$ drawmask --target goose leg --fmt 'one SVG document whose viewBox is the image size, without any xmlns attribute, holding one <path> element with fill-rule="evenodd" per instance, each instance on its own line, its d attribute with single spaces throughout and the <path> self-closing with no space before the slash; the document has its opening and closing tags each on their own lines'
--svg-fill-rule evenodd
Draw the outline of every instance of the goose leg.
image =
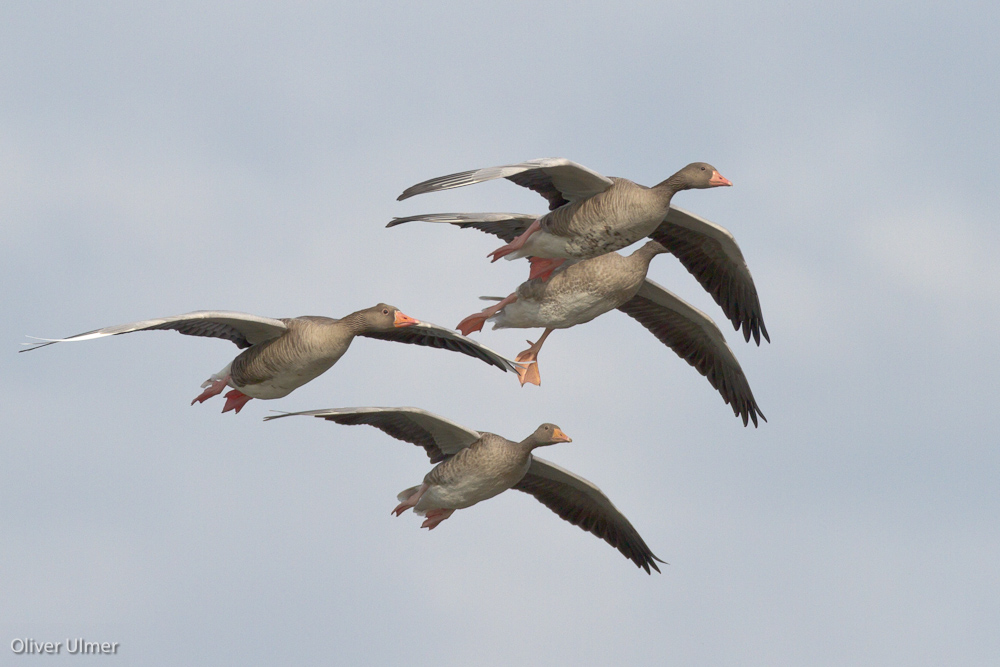
<svg viewBox="0 0 1000 667">
<path fill-rule="evenodd" d="M 418 490 L 392 510 L 391 514 L 395 514 L 397 517 L 407 510 L 413 507 L 417 504 L 424 493 L 428 490 L 429 485 L 425 483 L 420 486 Z"/>
<path fill-rule="evenodd" d="M 204 392 L 191 401 L 191 405 L 193 405 L 197 402 L 202 403 L 210 398 L 219 394 L 227 387 L 230 378 L 227 376 L 217 380 L 210 380 L 201 386 L 203 387 L 207 387 Z"/>
<path fill-rule="evenodd" d="M 252 397 L 246 395 L 238 390 L 234 389 L 226 394 L 226 403 L 222 411 L 224 413 L 231 410 L 235 411 L 235 414 L 238 414 L 242 408 Z"/>
<path fill-rule="evenodd" d="M 518 354 L 515 360 L 519 362 L 528 362 L 526 366 L 517 370 L 522 387 L 525 383 L 531 383 L 536 385 L 540 385 L 540 375 L 538 369 L 537 356 L 545 340 L 553 330 L 552 328 L 547 328 L 537 342 L 527 341 L 531 347 L 528 349 Z"/>
<path fill-rule="evenodd" d="M 563 264 L 566 260 L 563 258 L 550 258 L 532 257 L 529 260 L 531 266 L 528 280 L 538 278 L 544 281 L 548 279 L 554 270 Z"/>
<path fill-rule="evenodd" d="M 434 509 L 428 511 L 424 521 L 421 525 L 421 528 L 427 528 L 431 530 L 452 515 L 455 510 L 453 509 Z"/>
<path fill-rule="evenodd" d="M 463 319 L 456 327 L 463 335 L 468 336 L 471 332 L 480 331 L 485 324 L 487 320 L 495 315 L 506 306 L 516 301 L 517 299 L 516 293 L 510 295 L 493 306 L 491 306 L 478 313 L 471 315 Z"/>
<path fill-rule="evenodd" d="M 518 236 L 511 242 L 490 253 L 487 257 L 492 257 L 492 263 L 503 257 L 522 248 L 529 237 L 540 229 L 540 223 L 538 218 L 522 234 Z"/>
</svg>

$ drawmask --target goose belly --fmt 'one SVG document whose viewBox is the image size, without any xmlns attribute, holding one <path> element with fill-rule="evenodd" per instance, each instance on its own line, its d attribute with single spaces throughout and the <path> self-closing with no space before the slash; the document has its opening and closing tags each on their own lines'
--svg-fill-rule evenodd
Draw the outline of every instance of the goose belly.
<svg viewBox="0 0 1000 667">
<path fill-rule="evenodd" d="M 599 224 L 575 236 L 566 243 L 565 251 L 570 258 L 579 259 L 590 258 L 622 249 L 649 235 L 659 223 L 660 219 L 653 219 L 647 216 L 628 216 L 618 220 L 604 220 Z"/>
<path fill-rule="evenodd" d="M 332 359 L 321 359 L 284 368 L 276 372 L 266 380 L 258 383 L 248 384 L 242 386 L 233 384 L 239 391 L 253 398 L 264 399 L 270 399 L 281 398 L 314 379 L 328 370 L 336 363 L 339 357 Z"/>
<path fill-rule="evenodd" d="M 546 299 L 539 301 L 520 299 L 504 307 L 503 311 L 493 318 L 494 329 L 511 328 L 567 328 L 590 321 L 616 307 L 615 303 L 606 295 L 589 291 L 582 291 L 562 295 L 558 298 Z"/>
<path fill-rule="evenodd" d="M 570 221 L 568 227 L 571 234 L 566 243 L 565 252 L 573 259 L 590 258 L 624 248 L 652 233 L 662 221 L 666 212 L 661 206 L 651 205 L 644 192 L 627 188 L 622 190 L 614 189 L 590 201 L 583 202 Z"/>
<path fill-rule="evenodd" d="M 501 476 L 485 474 L 467 474 L 443 484 L 431 484 L 414 509 L 419 512 L 431 509 L 461 509 L 469 507 L 479 502 L 493 497 L 509 489 L 523 477 L 524 473 L 520 471 L 517 476 Z"/>
<path fill-rule="evenodd" d="M 506 256 L 505 258 L 511 260 L 530 256 L 555 259 L 559 258 L 570 259 L 577 257 L 570 249 L 573 239 L 568 237 L 560 236 L 541 230 L 531 235 L 521 249 Z"/>
</svg>

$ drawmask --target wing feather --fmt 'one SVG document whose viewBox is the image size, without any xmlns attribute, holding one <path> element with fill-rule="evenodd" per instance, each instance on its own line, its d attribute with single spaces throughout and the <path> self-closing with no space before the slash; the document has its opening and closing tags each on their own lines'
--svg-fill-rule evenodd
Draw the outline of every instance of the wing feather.
<svg viewBox="0 0 1000 667">
<path fill-rule="evenodd" d="M 396 342 L 426 346 L 458 352 L 481 360 L 504 371 L 515 371 L 518 367 L 517 363 L 506 358 L 470 338 L 464 336 L 459 332 L 426 322 L 419 322 L 418 324 L 382 332 L 378 331 L 362 333 L 361 336 Z"/>
<path fill-rule="evenodd" d="M 613 183 L 610 179 L 588 168 L 564 158 L 541 158 L 520 163 L 472 170 L 430 179 L 407 188 L 397 199 L 401 201 L 416 195 L 470 185 L 500 178 L 504 178 L 541 194 L 549 203 L 550 211 L 569 202 L 587 198 L 608 189 Z"/>
<path fill-rule="evenodd" d="M 525 231 L 539 217 L 533 215 L 513 213 L 441 213 L 439 214 L 428 214 L 394 218 L 386 227 L 391 227 L 413 221 L 418 221 L 442 223 L 449 223 L 461 228 L 473 228 L 499 237 L 508 243 Z"/>
<path fill-rule="evenodd" d="M 62 339 L 37 339 L 46 341 L 20 351 L 28 351 L 60 342 L 74 342 L 139 331 L 158 330 L 174 330 L 185 335 L 219 338 L 232 341 L 241 349 L 279 336 L 287 330 L 286 323 L 281 320 L 231 311 L 197 311 L 189 313 L 147 320 L 102 328 Z"/>
<path fill-rule="evenodd" d="M 755 285 L 741 250 L 730 232 L 724 228 L 687 211 L 671 206 L 666 218 L 650 236 L 668 249 L 711 295 L 737 330 L 742 329 L 745 340 L 749 342 L 751 335 L 759 346 L 761 334 L 770 343 Z"/>
<path fill-rule="evenodd" d="M 649 574 L 652 568 L 659 572 L 656 562 L 664 562 L 654 555 L 634 527 L 596 485 L 550 462 L 534 456 L 526 476 L 512 488 L 530 494 L 563 519 L 604 540 Z"/>
<path fill-rule="evenodd" d="M 265 421 L 292 416 L 313 416 L 345 425 L 356 425 L 363 424 L 373 426 L 392 437 L 425 448 L 432 464 L 446 459 L 480 439 L 482 434 L 424 410 L 411 407 L 392 408 L 388 407 L 359 407 L 355 408 L 339 408 L 288 413 L 266 417 Z"/>
<path fill-rule="evenodd" d="M 766 421 L 755 400 L 746 377 L 720 330 L 708 316 L 647 278 L 634 297 L 618 308 L 641 324 L 709 380 L 746 426 L 749 419 L 757 426 L 759 417 Z"/>
</svg>

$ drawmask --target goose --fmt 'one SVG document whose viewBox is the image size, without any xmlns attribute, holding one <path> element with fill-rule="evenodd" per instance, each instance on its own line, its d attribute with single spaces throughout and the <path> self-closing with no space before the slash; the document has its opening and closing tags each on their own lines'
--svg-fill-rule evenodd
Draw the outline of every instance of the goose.
<svg viewBox="0 0 1000 667">
<path fill-rule="evenodd" d="M 409 407 L 358 407 L 294 412 L 266 417 L 264 421 L 293 416 L 313 416 L 345 425 L 365 424 L 376 427 L 392 437 L 424 448 L 435 467 L 425 476 L 421 484 L 406 489 L 396 496 L 400 503 L 390 512 L 398 517 L 408 509 L 425 518 L 421 527 L 432 530 L 458 510 L 467 508 L 512 488 L 530 494 L 565 520 L 601 538 L 651 575 L 651 568 L 659 572 L 656 562 L 664 562 L 655 556 L 628 520 L 594 484 L 533 454 L 535 448 L 572 440 L 556 425 L 544 423 L 523 441 L 516 442 L 491 433 L 478 432 L 421 409 Z"/>
<path fill-rule="evenodd" d="M 747 343 L 752 336 L 758 346 L 761 337 L 770 342 L 764 322 L 756 288 L 743 254 L 731 233 L 723 227 L 685 210 L 672 205 L 663 221 L 649 235 L 679 259 L 683 265 L 711 295 L 737 331 L 741 330 Z M 530 214 L 505 213 L 449 213 L 427 214 L 393 218 L 386 226 L 391 227 L 414 221 L 452 224 L 460 228 L 473 228 L 499 237 L 509 243 L 527 230 L 538 217 Z"/>
<path fill-rule="evenodd" d="M 516 291 L 494 305 L 463 319 L 457 326 L 464 336 L 481 329 L 487 321 L 493 321 L 494 329 L 544 327 L 543 335 L 514 359 L 526 365 L 517 370 L 522 386 L 526 383 L 541 384 L 537 361 L 539 350 L 553 330 L 569 328 L 589 321 L 613 309 L 620 310 L 636 320 L 707 378 L 746 426 L 749 420 L 758 426 L 758 416 L 766 421 L 754 398 L 742 369 L 720 330 L 708 316 L 647 278 L 647 271 L 653 257 L 668 250 L 658 241 L 650 241 L 626 257 L 614 252 L 560 267 L 549 280 L 531 279 L 521 284 Z"/>
<path fill-rule="evenodd" d="M 417 195 L 503 178 L 539 193 L 549 201 L 549 213 L 532 221 L 526 229 L 503 246 L 488 255 L 493 259 L 531 257 L 530 278 L 545 278 L 566 259 L 585 259 L 623 248 L 654 232 L 667 215 L 673 195 L 681 190 L 710 188 L 733 185 L 712 166 L 703 162 L 691 163 L 654 187 L 643 186 L 626 179 L 606 177 L 588 168 L 564 158 L 541 158 L 519 163 L 468 171 L 430 179 L 406 189 L 397 199 L 401 201 Z"/>
<path fill-rule="evenodd" d="M 174 330 L 186 335 L 228 339 L 244 351 L 202 384 L 205 391 L 191 401 L 201 403 L 230 387 L 223 410 L 238 413 L 247 402 L 254 398 L 269 400 L 283 397 L 327 371 L 342 357 L 356 336 L 448 349 L 479 359 L 506 372 L 516 370 L 516 364 L 457 332 L 407 316 L 395 307 L 382 303 L 372 307 L 357 311 L 339 319 L 317 316 L 276 319 L 229 311 L 200 311 L 103 328 L 62 339 L 43 339 L 20 352 L 33 350 L 57 343 L 82 341 L 139 331 Z"/>
</svg>

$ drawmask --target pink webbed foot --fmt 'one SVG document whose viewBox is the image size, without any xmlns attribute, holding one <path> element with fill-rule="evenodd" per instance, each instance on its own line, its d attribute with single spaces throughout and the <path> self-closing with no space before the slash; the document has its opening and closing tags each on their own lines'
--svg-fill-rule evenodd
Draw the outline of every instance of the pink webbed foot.
<svg viewBox="0 0 1000 667">
<path fill-rule="evenodd" d="M 516 294 L 512 294 L 492 306 L 487 308 L 480 312 L 469 316 L 463 319 L 456 327 L 463 335 L 468 336 L 469 334 L 482 329 L 488 319 L 500 312 L 503 308 L 517 300 Z"/>
<path fill-rule="evenodd" d="M 532 362 L 518 369 L 517 371 L 521 386 L 529 383 L 540 387 L 540 375 L 537 362 Z"/>
<path fill-rule="evenodd" d="M 427 528 L 431 530 L 448 518 L 454 513 L 455 509 L 434 509 L 428 511 L 422 524 L 421 523 L 421 528 Z"/>
<path fill-rule="evenodd" d="M 227 377 L 207 383 L 207 389 L 198 396 L 192 400 L 191 405 L 193 405 L 197 402 L 202 403 L 210 398 L 219 394 L 225 389 L 228 383 L 229 377 L 228 375 Z"/>
<path fill-rule="evenodd" d="M 551 258 L 531 257 L 529 260 L 531 266 L 528 280 L 538 278 L 544 281 L 548 279 L 556 268 L 562 265 L 566 260 L 562 258 Z"/>
<path fill-rule="evenodd" d="M 224 413 L 233 410 L 237 415 L 242 408 L 252 397 L 246 395 L 238 390 L 234 389 L 226 394 L 226 402 L 222 412 Z"/>
<path fill-rule="evenodd" d="M 391 513 L 398 517 L 399 516 L 408 509 L 413 508 L 419 501 L 422 496 L 429 487 L 427 484 L 422 484 L 416 492 L 404 500 L 391 511 Z"/>
<path fill-rule="evenodd" d="M 501 258 L 518 250 L 520 250 L 531 235 L 540 229 L 540 222 L 537 218 L 524 232 L 509 243 L 488 254 L 488 257 L 492 257 L 491 261 L 494 262 Z"/>
<path fill-rule="evenodd" d="M 455 327 L 465 336 L 477 331 L 481 331 L 487 320 L 491 316 L 483 312 L 473 314 L 465 318 Z"/>
<path fill-rule="evenodd" d="M 537 342 L 526 341 L 530 346 L 528 349 L 520 353 L 515 357 L 515 361 L 522 363 L 524 365 L 517 370 L 522 387 L 526 382 L 540 386 L 540 375 L 538 370 L 537 357 L 544 342 L 554 329 L 546 329 Z"/>
</svg>

